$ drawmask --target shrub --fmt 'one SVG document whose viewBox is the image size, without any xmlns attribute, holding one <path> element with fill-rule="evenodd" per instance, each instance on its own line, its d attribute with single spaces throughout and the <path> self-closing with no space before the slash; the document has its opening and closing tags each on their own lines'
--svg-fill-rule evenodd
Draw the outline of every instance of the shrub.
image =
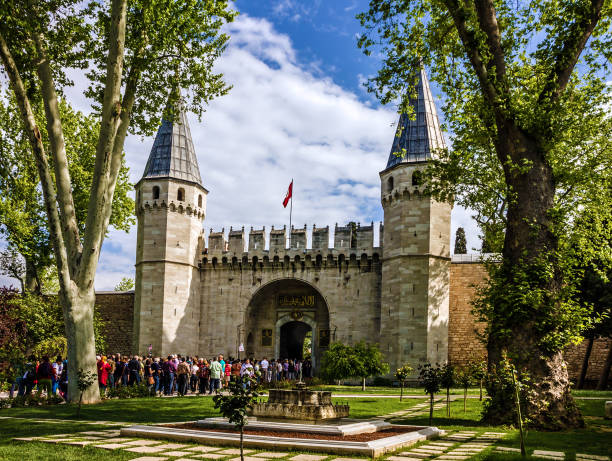
<svg viewBox="0 0 612 461">
<path fill-rule="evenodd" d="M 429 425 L 431 425 L 433 417 L 434 395 L 440 390 L 441 380 L 441 371 L 438 365 L 434 367 L 429 363 L 419 366 L 419 383 L 424 389 L 426 394 L 430 394 L 430 404 Z"/>
<path fill-rule="evenodd" d="M 137 398 L 150 397 L 154 395 L 151 392 L 150 387 L 144 383 L 139 384 L 130 386 L 118 386 L 114 388 L 107 391 L 107 398 L 113 398 L 124 399 Z"/>
</svg>

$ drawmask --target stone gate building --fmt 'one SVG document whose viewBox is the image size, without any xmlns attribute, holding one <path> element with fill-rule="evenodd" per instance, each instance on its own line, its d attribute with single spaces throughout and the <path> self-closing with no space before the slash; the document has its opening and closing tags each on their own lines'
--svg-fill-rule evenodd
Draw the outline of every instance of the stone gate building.
<svg viewBox="0 0 612 461">
<path fill-rule="evenodd" d="M 380 245 L 374 247 L 374 225 L 351 224 L 333 229 L 333 247 L 329 248 L 330 228 L 313 226 L 309 239 L 306 228 L 250 229 L 247 236 L 245 230 L 211 231 L 206 244 L 202 228 L 206 215 L 206 196 L 186 116 L 182 111 L 174 122 L 164 121 L 158 131 L 142 178 L 136 185 L 136 206 L 138 223 L 132 352 L 159 354 L 180 353 L 210 357 L 214 355 L 289 358 L 301 357 L 305 335 L 311 335 L 313 363 L 316 369 L 326 348 L 335 340 L 351 344 L 362 340 L 379 345 L 393 369 L 407 362 L 415 366 L 426 361 L 457 363 L 484 356 L 484 347 L 475 339 L 477 326 L 469 313 L 475 284 L 483 281 L 485 274 L 478 255 L 450 255 L 450 219 L 452 204 L 438 202 L 424 193 L 420 172 L 437 148 L 444 148 L 444 140 L 426 75 L 421 71 L 413 106 L 416 120 L 401 115 L 386 166 L 380 173 L 384 221 L 380 226 Z"/>
</svg>

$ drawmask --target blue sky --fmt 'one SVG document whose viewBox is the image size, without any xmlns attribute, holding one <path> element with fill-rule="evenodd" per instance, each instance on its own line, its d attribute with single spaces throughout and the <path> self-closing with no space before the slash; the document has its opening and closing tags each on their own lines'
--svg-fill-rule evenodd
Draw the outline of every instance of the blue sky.
<svg viewBox="0 0 612 461">
<path fill-rule="evenodd" d="M 277 0 L 269 1 L 238 0 L 234 6 L 242 13 L 226 30 L 231 35 L 230 45 L 218 62 L 217 68 L 234 87 L 229 95 L 213 101 L 201 121 L 189 115 L 189 121 L 204 185 L 209 191 L 204 228 L 207 236 L 209 229 L 261 228 L 289 224 L 288 212 L 281 204 L 291 177 L 295 179 L 293 213 L 293 224 L 298 227 L 343 225 L 350 220 L 368 224 L 382 220 L 379 173 L 385 167 L 393 139 L 397 114 L 394 107 L 383 107 L 361 86 L 364 79 L 376 73 L 379 64 L 376 58 L 363 55 L 356 45 L 356 36 L 361 30 L 355 15 L 367 8 L 367 2 L 347 0 L 319 1 Z M 134 276 L 136 234 L 135 227 L 128 233 L 111 229 L 104 245 L 96 278 L 96 289 L 111 290 L 121 278 Z M 141 178 L 154 138 L 128 137 L 125 148 L 131 181 L 135 183 Z M 466 210 L 455 207 L 452 217 L 452 236 L 459 225 L 466 228 L 468 248 L 479 246 L 476 227 Z M 75 86 L 66 92 L 74 107 L 87 112 L 91 104 L 82 95 L 87 83 L 80 73 L 74 75 Z M 18 284 L 13 280 L 0 277 L 0 284 Z"/>
<path fill-rule="evenodd" d="M 324 2 L 320 0 L 290 0 L 266 1 L 238 0 L 236 4 L 238 11 L 257 17 L 262 17 L 273 23 L 277 31 L 290 36 L 299 59 L 319 66 L 322 74 L 330 76 L 338 84 L 364 97 L 365 93 L 360 83 L 359 77 L 374 73 L 378 64 L 375 59 L 366 57 L 356 46 L 356 36 L 361 30 L 355 16 L 358 12 L 365 11 L 368 5 L 368 1 L 346 0 L 336 0 Z"/>
</svg>

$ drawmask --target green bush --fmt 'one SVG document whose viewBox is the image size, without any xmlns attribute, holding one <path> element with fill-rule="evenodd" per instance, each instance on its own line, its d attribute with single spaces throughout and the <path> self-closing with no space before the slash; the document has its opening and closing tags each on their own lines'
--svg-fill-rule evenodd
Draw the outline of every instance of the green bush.
<svg viewBox="0 0 612 461">
<path fill-rule="evenodd" d="M 35 407 L 38 406 L 55 405 L 63 403 L 65 401 L 58 395 L 52 395 L 48 398 L 44 396 L 35 393 L 23 396 L 17 396 L 13 398 L 8 398 L 0 399 L 0 409 L 7 408 Z"/>
<path fill-rule="evenodd" d="M 149 386 L 144 383 L 139 383 L 141 384 L 130 386 L 119 386 L 114 388 L 107 391 L 107 398 L 113 398 L 124 399 L 149 397 L 153 396 Z"/>
</svg>

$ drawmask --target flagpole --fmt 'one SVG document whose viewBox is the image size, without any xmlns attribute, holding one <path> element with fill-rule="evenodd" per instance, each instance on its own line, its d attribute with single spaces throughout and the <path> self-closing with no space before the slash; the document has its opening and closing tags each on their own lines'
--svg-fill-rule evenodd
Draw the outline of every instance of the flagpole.
<svg viewBox="0 0 612 461">
<path fill-rule="evenodd" d="M 291 189 L 290 206 L 290 214 L 289 233 L 289 249 L 291 249 L 291 245 L 292 221 L 292 204 L 293 190 L 292 191 Z M 293 178 L 292 177 L 291 184 L 292 189 L 293 189 Z"/>
</svg>

